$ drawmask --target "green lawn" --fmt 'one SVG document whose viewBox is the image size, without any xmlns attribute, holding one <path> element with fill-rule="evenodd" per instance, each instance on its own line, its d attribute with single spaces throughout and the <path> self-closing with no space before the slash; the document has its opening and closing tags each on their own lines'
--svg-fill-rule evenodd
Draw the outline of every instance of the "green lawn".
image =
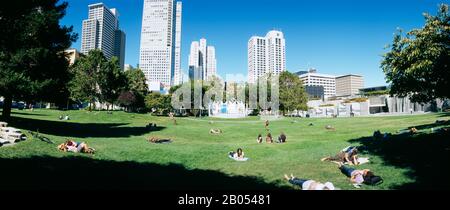
<svg viewBox="0 0 450 210">
<path fill-rule="evenodd" d="M 444 126 L 433 124 L 438 119 L 450 119 L 447 113 L 404 116 L 319 119 L 284 118 L 270 123 L 270 129 L 275 138 L 283 131 L 288 137 L 287 144 L 256 144 L 256 136 L 260 133 L 265 135 L 264 122 L 255 117 L 238 120 L 229 120 L 205 118 L 177 118 L 178 125 L 174 125 L 168 118 L 151 116 L 147 114 L 132 114 L 121 112 L 110 114 L 103 112 L 41 110 L 28 111 L 14 111 L 11 125 L 25 130 L 38 131 L 56 143 L 49 144 L 36 139 L 28 140 L 9 147 L 0 147 L 0 180 L 0 188 L 24 189 L 67 188 L 114 189 L 118 188 L 135 189 L 243 189 L 295 189 L 282 178 L 284 173 L 292 173 L 299 177 L 332 182 L 341 189 L 354 189 L 347 178 L 338 170 L 335 164 L 327 162 L 320 162 L 320 158 L 337 153 L 341 149 L 350 145 L 359 145 L 363 147 L 361 156 L 370 157 L 371 162 L 357 168 L 368 168 L 384 178 L 384 183 L 378 186 L 365 186 L 361 189 L 389 189 L 450 188 L 448 179 L 450 158 L 449 143 L 450 139 L 448 134 L 430 134 L 430 127 Z M 76 154 L 59 152 L 55 147 L 68 138 L 86 142 L 97 150 L 95 155 Z M 387 142 L 374 142 L 371 138 L 374 129 L 392 133 L 415 125 L 422 134 L 413 137 L 395 136 Z M 250 160 L 246 162 L 235 162 L 227 157 L 227 152 L 238 148 L 242 148 Z M 174 139 L 174 143 L 165 145 L 150 144 L 146 140 L 149 135 Z M 208 133 L 211 128 L 220 128 L 225 132 L 221 135 L 213 136 Z M 151 122 L 156 123 L 159 128 L 155 131 L 148 130 L 144 126 Z M 59 121 L 58 115 L 69 114 L 71 121 Z M 327 125 L 333 125 L 337 131 L 328 131 L 323 128 Z M 81 181 L 77 183 L 67 182 L 68 178 Z"/>
</svg>

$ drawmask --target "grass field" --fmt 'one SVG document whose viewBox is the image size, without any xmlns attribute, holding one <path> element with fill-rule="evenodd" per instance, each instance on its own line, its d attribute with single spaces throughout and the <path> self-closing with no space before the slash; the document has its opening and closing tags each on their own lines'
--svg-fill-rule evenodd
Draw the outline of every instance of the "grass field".
<svg viewBox="0 0 450 210">
<path fill-rule="evenodd" d="M 364 146 L 360 156 L 370 157 L 371 162 L 357 168 L 368 168 L 384 178 L 384 183 L 377 186 L 362 186 L 362 190 L 379 189 L 410 189 L 439 188 L 450 189 L 449 173 L 450 153 L 450 141 L 449 134 L 431 134 L 429 128 L 447 126 L 433 124 L 438 119 L 450 119 L 447 113 L 402 116 L 323 119 L 284 118 L 270 123 L 270 131 L 275 138 L 283 131 L 288 137 L 287 144 L 256 144 L 256 138 L 259 133 L 265 135 L 264 122 L 255 117 L 237 120 L 227 120 L 207 118 L 177 118 L 178 125 L 174 125 L 168 118 L 151 116 L 147 114 L 133 114 L 121 112 L 110 114 L 102 112 L 39 110 L 29 111 L 15 111 L 10 125 L 28 131 L 36 131 L 52 140 L 56 144 L 49 144 L 33 138 L 9 147 L 0 147 L 0 189 L 139 189 L 162 190 L 191 189 L 220 190 L 247 190 L 263 189 L 267 190 L 296 189 L 282 178 L 284 173 L 325 182 L 330 181 L 342 189 L 355 189 L 333 163 L 319 161 L 324 156 L 333 155 L 343 148 L 350 145 Z M 56 149 L 57 144 L 64 142 L 68 137 L 78 141 L 84 141 L 97 150 L 95 155 L 64 153 Z M 374 130 L 394 133 L 411 126 L 416 126 L 421 134 L 412 137 L 396 135 L 388 141 L 374 141 L 371 137 Z M 227 153 L 241 147 L 250 160 L 246 162 L 235 162 L 227 157 Z M 165 145 L 150 144 L 146 140 L 150 135 L 174 139 L 174 143 Z M 208 134 L 211 128 L 220 128 L 225 133 L 215 136 Z M 151 131 L 144 127 L 150 122 L 158 124 L 158 130 Z M 71 115 L 71 121 L 60 121 L 57 116 L 65 114 Z M 337 131 L 328 131 L 323 128 L 327 125 L 333 125 Z M 71 183 L 67 180 L 78 180 Z"/>
</svg>

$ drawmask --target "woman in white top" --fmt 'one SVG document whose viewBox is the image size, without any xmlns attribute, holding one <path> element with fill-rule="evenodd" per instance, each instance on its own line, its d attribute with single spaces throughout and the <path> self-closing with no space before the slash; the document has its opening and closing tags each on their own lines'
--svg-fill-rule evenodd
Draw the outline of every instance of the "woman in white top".
<svg viewBox="0 0 450 210">
<path fill-rule="evenodd" d="M 287 181 L 288 179 L 288 182 L 294 185 L 300 186 L 302 190 L 335 190 L 335 189 L 334 185 L 330 182 L 326 182 L 325 184 L 318 182 L 314 180 L 304 179 L 300 179 L 295 177 L 291 174 L 290 178 L 286 173 L 284 176 Z"/>
</svg>

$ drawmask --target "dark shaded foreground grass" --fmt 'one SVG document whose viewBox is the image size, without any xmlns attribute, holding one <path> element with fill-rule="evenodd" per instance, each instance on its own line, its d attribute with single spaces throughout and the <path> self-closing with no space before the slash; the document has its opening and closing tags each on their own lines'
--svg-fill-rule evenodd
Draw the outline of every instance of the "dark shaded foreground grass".
<svg viewBox="0 0 450 210">
<path fill-rule="evenodd" d="M 401 135 L 394 135 L 386 140 L 375 140 L 371 137 L 365 137 L 349 141 L 352 143 L 360 143 L 362 148 L 360 151 L 372 154 L 379 157 L 383 160 L 385 165 L 408 169 L 405 174 L 416 182 L 400 184 L 392 186 L 393 189 L 409 190 L 418 189 L 450 189 L 450 134 L 448 131 L 437 133 L 421 133 L 414 135 L 407 134 Z M 422 129 L 427 129 L 438 126 L 438 124 L 428 124 L 415 127 Z"/>
<path fill-rule="evenodd" d="M 0 190 L 7 190 L 122 190 L 237 190 L 241 189 L 250 190 L 279 190 L 284 189 L 274 184 L 265 183 L 262 179 L 256 177 L 240 176 L 231 176 L 217 171 L 193 169 L 189 170 L 182 166 L 177 164 L 161 165 L 151 163 L 123 162 L 96 160 L 84 157 L 58 158 L 48 156 L 46 157 L 34 157 L 18 159 L 0 159 L 0 165 L 2 169 L 2 173 L 0 173 Z"/>
</svg>

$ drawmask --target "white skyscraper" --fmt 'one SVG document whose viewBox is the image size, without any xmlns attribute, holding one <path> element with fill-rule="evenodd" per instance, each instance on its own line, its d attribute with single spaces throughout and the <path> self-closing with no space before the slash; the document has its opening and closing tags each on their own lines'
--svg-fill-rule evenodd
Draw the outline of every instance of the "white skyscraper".
<svg viewBox="0 0 450 210">
<path fill-rule="evenodd" d="M 273 73 L 271 74 L 277 75 L 286 70 L 286 66 L 285 41 L 283 33 L 279 31 L 269 31 L 265 37 L 261 37 L 255 36 L 251 37 L 248 43 L 248 83 L 255 83 L 258 78 L 268 73 Z"/>
<path fill-rule="evenodd" d="M 191 45 L 189 57 L 189 78 L 193 80 L 196 80 L 203 79 L 203 68 L 201 65 L 201 60 L 200 62 L 201 57 L 200 52 L 200 45 L 198 41 L 195 41 L 191 43 Z"/>
<path fill-rule="evenodd" d="M 102 3 L 98 3 L 87 6 L 89 7 L 89 14 L 88 19 L 83 21 L 82 32 L 81 53 L 86 54 L 91 50 L 96 49 L 100 49 L 103 53 L 107 59 L 111 59 L 114 55 L 118 57 L 122 68 L 125 55 L 125 33 L 119 29 L 119 23 L 118 19 L 119 15 L 118 11 L 115 9 L 109 9 Z"/>
<path fill-rule="evenodd" d="M 182 3 L 174 0 L 144 0 L 143 17 L 142 24 L 139 66 L 146 76 L 148 84 L 154 86 L 155 83 L 162 83 L 165 88 L 181 83 L 181 71 L 181 29 L 182 7 Z"/>
<path fill-rule="evenodd" d="M 215 76 L 217 72 L 217 63 L 215 55 L 215 47 L 207 45 L 207 40 L 203 38 L 199 41 L 195 41 L 191 43 L 191 46 L 189 58 L 189 78 L 197 80 L 208 80 L 211 76 Z"/>
<path fill-rule="evenodd" d="M 206 67 L 206 78 L 208 79 L 209 77 L 214 75 L 215 76 L 217 72 L 217 64 L 215 52 L 215 47 L 213 46 L 207 46 L 207 50 Z"/>
</svg>

